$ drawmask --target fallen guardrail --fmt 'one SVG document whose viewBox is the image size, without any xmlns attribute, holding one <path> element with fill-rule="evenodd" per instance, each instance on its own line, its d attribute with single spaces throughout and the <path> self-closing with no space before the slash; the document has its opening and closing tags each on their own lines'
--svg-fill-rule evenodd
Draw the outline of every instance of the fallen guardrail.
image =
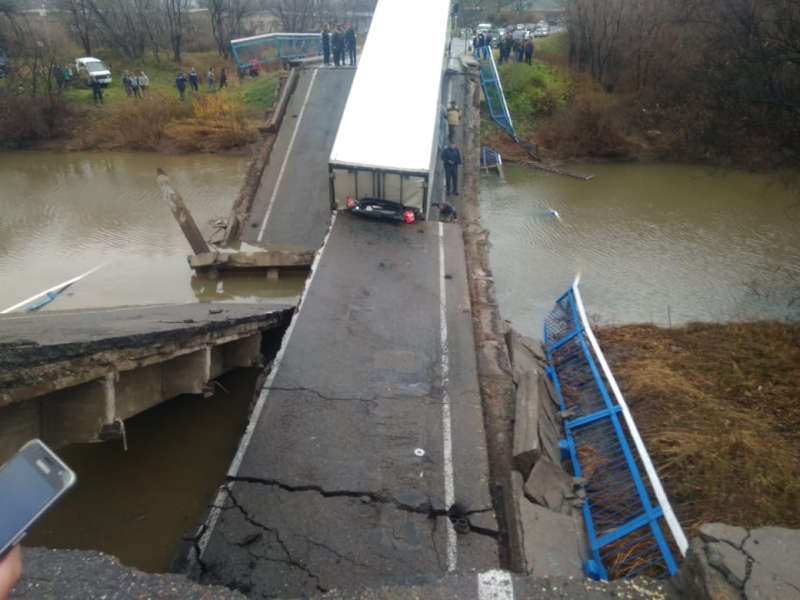
<svg viewBox="0 0 800 600">
<path fill-rule="evenodd" d="M 554 383 L 561 405 L 565 435 L 562 450 L 571 460 L 576 477 L 583 478 L 586 495 L 582 508 L 585 519 L 591 557 L 584 564 L 585 575 L 598 579 L 627 578 L 642 574 L 658 578 L 674 574 L 677 570 L 673 547 L 684 555 L 688 546 L 686 537 L 674 513 L 628 407 L 588 322 L 576 279 L 571 288 L 560 297 L 545 321 L 544 333 L 549 375 Z"/>
</svg>

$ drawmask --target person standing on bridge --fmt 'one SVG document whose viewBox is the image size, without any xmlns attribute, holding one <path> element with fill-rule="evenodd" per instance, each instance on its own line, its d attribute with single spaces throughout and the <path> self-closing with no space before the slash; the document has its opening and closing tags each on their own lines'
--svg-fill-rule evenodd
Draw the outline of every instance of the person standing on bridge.
<svg viewBox="0 0 800 600">
<path fill-rule="evenodd" d="M 331 38 L 333 54 L 334 66 L 338 67 L 344 58 L 343 54 L 344 44 L 343 34 L 340 26 L 336 26 Z"/>
<path fill-rule="evenodd" d="M 457 175 L 458 165 L 462 163 L 460 153 L 454 142 L 451 140 L 448 147 L 442 153 L 442 159 L 444 164 L 446 179 L 446 191 L 447 195 L 458 195 L 457 186 Z"/>
<path fill-rule="evenodd" d="M 355 30 L 351 24 L 345 32 L 345 45 L 347 49 L 348 53 L 349 63 L 350 66 L 356 66 L 356 37 Z"/>
<path fill-rule="evenodd" d="M 456 101 L 452 100 L 449 108 L 447 109 L 446 116 L 449 132 L 448 138 L 450 142 L 453 142 L 455 138 L 455 130 L 458 125 L 460 120 L 460 110 L 457 108 Z"/>
<path fill-rule="evenodd" d="M 324 65 L 329 67 L 330 63 L 331 42 L 330 39 L 330 28 L 328 24 L 325 24 L 321 33 L 321 43 L 323 55 Z"/>
</svg>

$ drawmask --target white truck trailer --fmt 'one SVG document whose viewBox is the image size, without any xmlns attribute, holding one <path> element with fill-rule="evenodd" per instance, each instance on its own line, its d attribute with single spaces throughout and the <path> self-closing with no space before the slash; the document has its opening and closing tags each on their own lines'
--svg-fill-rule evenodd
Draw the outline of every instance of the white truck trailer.
<svg viewBox="0 0 800 600">
<path fill-rule="evenodd" d="M 329 159 L 330 197 L 332 209 L 347 209 L 368 216 L 388 216 L 408 221 L 428 217 L 432 183 L 442 141 L 442 121 L 441 90 L 449 33 L 449 0 L 379 0 L 372 21 Z"/>
</svg>

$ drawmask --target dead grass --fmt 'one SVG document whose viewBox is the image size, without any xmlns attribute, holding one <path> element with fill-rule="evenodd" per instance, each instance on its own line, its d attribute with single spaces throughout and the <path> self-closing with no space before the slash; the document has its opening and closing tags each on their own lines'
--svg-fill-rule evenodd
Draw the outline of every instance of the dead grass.
<svg viewBox="0 0 800 600">
<path fill-rule="evenodd" d="M 758 322 L 726 324 L 694 324 L 678 329 L 663 329 L 649 325 L 631 325 L 599 329 L 598 336 L 618 379 L 681 522 L 691 537 L 702 522 L 719 521 L 746 527 L 773 525 L 800 528 L 800 337 L 800 324 Z"/>
<path fill-rule="evenodd" d="M 176 99 L 154 93 L 149 97 L 141 101 L 121 103 L 107 108 L 88 118 L 80 129 L 76 133 L 74 141 L 71 145 L 72 149 L 158 151 L 163 147 L 165 128 L 170 121 L 186 116 L 191 113 L 191 105 L 183 104 Z"/>
<path fill-rule="evenodd" d="M 148 98 L 140 101 L 120 103 L 97 112 L 85 122 L 85 126 L 79 130 L 71 146 L 73 149 L 124 150 L 174 152 L 215 152 L 243 146 L 254 141 L 257 136 L 256 125 L 243 118 L 243 109 L 224 92 L 211 95 L 198 95 L 190 102 L 180 102 L 178 99 L 155 93 Z"/>
</svg>

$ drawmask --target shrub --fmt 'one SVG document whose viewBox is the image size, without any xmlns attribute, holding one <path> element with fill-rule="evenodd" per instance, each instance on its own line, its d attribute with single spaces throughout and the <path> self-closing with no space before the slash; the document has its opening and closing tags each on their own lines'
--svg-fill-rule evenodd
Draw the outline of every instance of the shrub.
<svg viewBox="0 0 800 600">
<path fill-rule="evenodd" d="M 75 146 L 79 149 L 92 149 L 113 150 L 120 149 L 146 151 L 160 150 L 167 124 L 174 119 L 184 116 L 191 112 L 192 108 L 176 99 L 159 94 L 154 93 L 149 97 L 140 101 L 120 103 L 107 108 L 98 116 L 89 119 L 83 129 L 77 132 Z"/>
</svg>

